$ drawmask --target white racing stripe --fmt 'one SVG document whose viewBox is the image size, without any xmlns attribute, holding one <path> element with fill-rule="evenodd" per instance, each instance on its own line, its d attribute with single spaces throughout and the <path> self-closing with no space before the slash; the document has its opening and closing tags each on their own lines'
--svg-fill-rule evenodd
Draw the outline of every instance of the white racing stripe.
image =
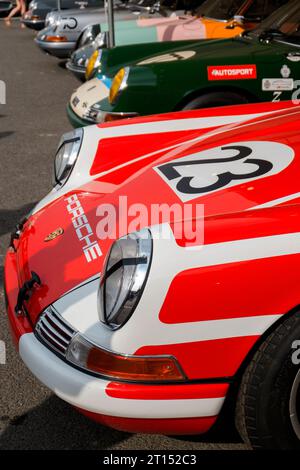
<svg viewBox="0 0 300 470">
<path fill-rule="evenodd" d="M 243 123 L 234 129 L 240 129 L 249 125 L 247 120 L 270 115 L 274 115 L 260 122 L 276 119 L 279 111 L 273 112 L 233 116 L 224 116 L 213 118 L 181 119 L 166 121 L 156 121 L 152 123 L 136 124 L 131 124 L 105 128 L 100 128 L 96 125 L 84 127 L 84 136 L 78 159 L 70 177 L 65 185 L 60 190 L 51 192 L 41 200 L 31 213 L 35 213 L 65 194 L 72 190 L 108 174 L 135 163 L 144 160 L 156 154 L 163 152 L 171 152 L 166 157 L 170 159 L 175 157 L 185 146 L 188 147 L 197 142 L 204 141 L 210 137 L 230 131 L 233 123 Z M 207 129 L 207 131 L 199 137 L 149 153 L 116 166 L 106 171 L 96 174 L 91 177 L 90 172 L 99 143 L 104 138 L 131 135 L 139 135 L 148 134 L 149 132 L 162 133 L 173 131 L 189 130 L 193 129 L 196 121 L 199 121 L 195 129 Z M 222 127 L 209 132 L 209 125 L 213 127 L 218 126 Z M 294 111 L 293 115 L 300 112 Z M 189 126 L 186 125 L 187 121 L 189 121 Z"/>
<path fill-rule="evenodd" d="M 102 138 L 109 138 L 133 135 L 154 134 L 202 129 L 207 129 L 215 127 L 224 126 L 246 121 L 273 114 L 273 112 L 266 112 L 264 113 L 243 114 L 206 117 L 192 118 L 178 119 L 140 123 L 123 124 L 120 126 L 100 128 L 102 132 Z"/>
<path fill-rule="evenodd" d="M 163 152 L 169 152 L 164 155 L 164 161 L 173 160 L 177 155 L 182 153 L 182 152 L 198 142 L 204 141 L 212 137 L 234 130 L 238 130 L 249 127 L 252 123 L 247 122 L 255 117 L 250 118 L 255 115 L 241 115 L 237 121 L 226 124 L 219 124 L 220 127 L 209 132 L 209 128 L 215 126 L 205 126 L 201 128 L 208 130 L 199 137 L 194 138 L 181 143 L 178 143 L 168 147 L 162 148 L 158 150 L 118 165 L 106 171 L 101 172 L 93 176 L 94 179 L 101 177 L 140 161 L 144 160 L 157 154 L 161 154 Z M 256 117 L 261 117 L 266 116 L 266 119 L 262 119 L 259 123 L 267 122 L 278 118 L 277 113 L 273 112 L 258 114 Z M 138 132 L 138 131 L 131 134 L 137 135 L 144 134 L 144 132 Z M 108 138 L 105 134 L 101 136 L 100 142 L 102 138 Z M 109 131 L 109 128 L 103 128 L 101 130 Z M 235 123 L 239 124 L 235 127 L 232 127 Z M 109 137 L 116 137 L 119 135 L 108 136 Z M 299 112 L 295 112 L 292 114 L 299 114 Z M 124 135 L 131 135 L 130 131 L 129 133 Z M 143 124 L 139 124 L 138 126 L 143 126 Z M 166 121 L 170 123 L 174 121 Z M 197 129 L 201 129 L 199 125 Z M 93 131 L 93 128 L 88 130 Z M 152 123 L 156 125 L 159 123 Z M 164 132 L 168 132 L 166 129 Z"/>
<path fill-rule="evenodd" d="M 101 414 L 130 418 L 142 418 L 162 419 L 167 418 L 210 417 L 218 415 L 224 402 L 224 397 L 218 398 L 192 399 L 154 400 L 118 399 L 110 397 L 106 394 L 106 387 L 110 382 L 81 372 L 64 362 L 52 353 L 39 342 L 32 333 L 22 335 L 19 344 L 20 357 L 35 376 L 58 396 L 70 404 L 89 411 Z"/>
<path fill-rule="evenodd" d="M 292 201 L 300 197 L 300 192 L 298 192 L 270 201 L 269 201 L 263 204 L 250 208 L 247 209 L 247 211 L 251 210 L 255 210 L 267 208 L 270 208 L 286 202 Z"/>
</svg>

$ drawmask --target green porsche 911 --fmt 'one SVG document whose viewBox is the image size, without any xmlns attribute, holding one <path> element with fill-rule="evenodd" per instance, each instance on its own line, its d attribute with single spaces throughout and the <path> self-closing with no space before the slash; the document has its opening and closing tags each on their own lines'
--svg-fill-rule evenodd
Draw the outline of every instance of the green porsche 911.
<svg viewBox="0 0 300 470">
<path fill-rule="evenodd" d="M 206 41 L 190 41 L 118 47 L 112 50 L 103 50 L 98 60 L 99 67 L 97 76 L 77 89 L 72 96 L 68 108 L 69 119 L 75 127 L 97 122 L 102 122 L 139 115 L 145 115 L 180 110 L 253 102 L 290 100 L 299 98 L 300 90 L 300 0 L 291 0 L 265 20 L 255 30 L 245 33 L 234 39 Z"/>
</svg>

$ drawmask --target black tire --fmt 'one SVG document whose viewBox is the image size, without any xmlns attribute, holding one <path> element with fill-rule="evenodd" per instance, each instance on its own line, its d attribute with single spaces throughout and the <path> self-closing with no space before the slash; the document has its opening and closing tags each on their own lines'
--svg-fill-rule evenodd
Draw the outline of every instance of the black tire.
<svg viewBox="0 0 300 470">
<path fill-rule="evenodd" d="M 242 438 L 255 449 L 268 449 L 291 450 L 300 449 L 300 366 L 294 358 L 300 358 L 300 354 L 292 347 L 295 341 L 300 340 L 300 311 L 281 323 L 277 328 L 261 345 L 248 366 L 243 376 L 239 390 L 236 408 L 236 426 Z M 297 409 L 293 425 L 290 415 L 290 405 Z"/>
<path fill-rule="evenodd" d="M 212 93 L 208 93 L 204 95 L 198 97 L 194 99 L 185 105 L 181 110 L 192 110 L 204 108 L 223 106 L 230 105 L 241 104 L 245 104 L 249 103 L 249 100 L 235 92 L 214 92 Z"/>
</svg>

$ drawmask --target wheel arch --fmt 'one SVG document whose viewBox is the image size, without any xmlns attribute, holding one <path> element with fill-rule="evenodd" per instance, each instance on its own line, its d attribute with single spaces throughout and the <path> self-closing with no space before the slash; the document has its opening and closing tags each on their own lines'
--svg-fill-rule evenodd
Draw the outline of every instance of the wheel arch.
<svg viewBox="0 0 300 470">
<path fill-rule="evenodd" d="M 179 111 L 191 101 L 197 98 L 210 94 L 221 92 L 229 92 L 238 94 L 242 97 L 247 99 L 251 103 L 258 102 L 258 98 L 252 93 L 244 89 L 234 85 L 230 86 L 226 86 L 218 85 L 220 86 L 209 87 L 203 88 L 189 92 L 175 105 L 174 111 Z"/>
<path fill-rule="evenodd" d="M 240 384 L 244 373 L 247 367 L 250 363 L 259 348 L 266 339 L 269 336 L 283 323 L 288 319 L 300 311 L 300 304 L 298 304 L 290 310 L 284 314 L 271 325 L 258 339 L 252 347 L 248 352 L 246 356 L 240 365 L 236 373 L 232 378 L 225 402 L 223 408 L 225 408 L 225 413 L 235 413 L 235 408 L 236 400 Z"/>
</svg>

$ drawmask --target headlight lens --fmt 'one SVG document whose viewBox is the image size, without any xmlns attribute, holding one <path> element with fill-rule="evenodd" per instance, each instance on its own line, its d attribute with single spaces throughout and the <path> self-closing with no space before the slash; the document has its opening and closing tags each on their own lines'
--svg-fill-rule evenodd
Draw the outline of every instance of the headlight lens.
<svg viewBox="0 0 300 470">
<path fill-rule="evenodd" d="M 105 323 L 114 329 L 123 325 L 131 316 L 138 303 L 146 283 L 147 278 L 151 263 L 152 253 L 152 238 L 149 229 L 142 229 L 141 231 L 132 233 L 117 240 L 111 247 L 100 282 L 98 297 L 99 312 L 101 321 Z"/>
<path fill-rule="evenodd" d="M 93 35 L 93 26 L 91 25 L 89 26 L 87 26 L 81 36 L 79 44 L 80 46 L 81 47 L 87 44 L 87 43 L 92 42 L 94 38 Z"/>
<path fill-rule="evenodd" d="M 91 78 L 92 73 L 94 70 L 94 69 L 99 67 L 101 63 L 102 52 L 102 48 L 98 50 L 94 51 L 89 60 L 87 64 L 86 71 L 85 75 L 87 80 Z"/>
<path fill-rule="evenodd" d="M 129 67 L 125 67 L 125 68 L 120 69 L 118 73 L 116 74 L 114 78 L 110 89 L 109 100 L 109 101 L 112 105 L 116 100 L 122 89 L 123 90 L 127 85 L 127 81 L 129 74 Z"/>
<path fill-rule="evenodd" d="M 83 47 L 85 45 L 92 43 L 101 32 L 100 25 L 98 24 L 93 24 L 95 25 L 90 25 L 84 28 L 84 30 L 78 41 L 77 48 Z"/>
<path fill-rule="evenodd" d="M 55 158 L 54 170 L 53 187 L 58 185 L 63 186 L 66 182 L 70 175 L 76 162 L 80 150 L 83 134 L 83 129 L 79 128 L 71 132 L 64 134 L 60 142 Z"/>
<path fill-rule="evenodd" d="M 55 17 L 53 15 L 49 14 L 46 16 L 45 25 L 46 27 L 53 26 L 55 23 Z"/>
<path fill-rule="evenodd" d="M 94 47 L 96 48 L 100 48 L 106 45 L 106 36 L 107 36 L 105 32 L 102 32 L 97 35 L 94 41 Z"/>
</svg>

